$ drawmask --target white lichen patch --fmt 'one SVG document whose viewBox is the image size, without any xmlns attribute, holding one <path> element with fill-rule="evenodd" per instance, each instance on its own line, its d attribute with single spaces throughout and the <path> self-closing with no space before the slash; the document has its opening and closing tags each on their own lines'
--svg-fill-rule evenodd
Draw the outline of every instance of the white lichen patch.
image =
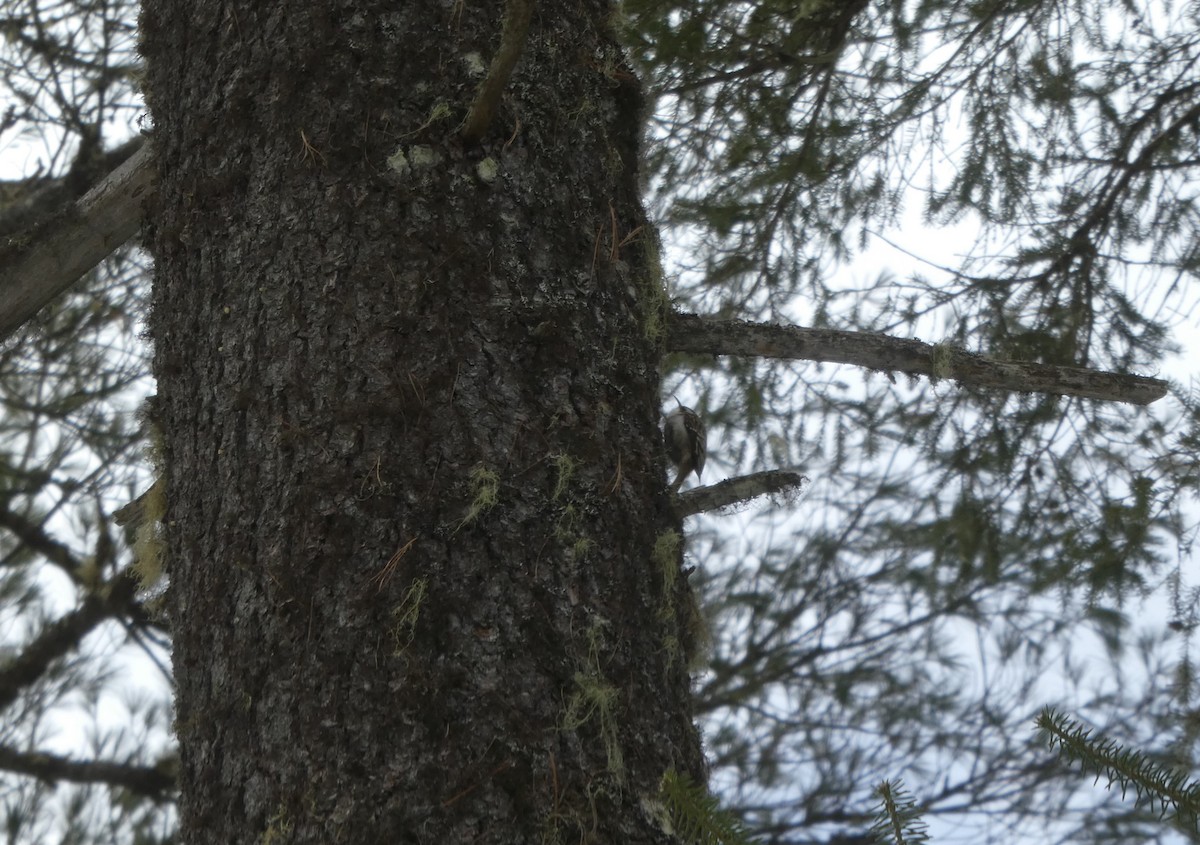
<svg viewBox="0 0 1200 845">
<path fill-rule="evenodd" d="M 421 145 L 411 147 L 409 151 L 409 160 L 413 168 L 426 168 L 431 167 L 436 164 L 438 159 L 436 151 L 432 147 Z"/>
<path fill-rule="evenodd" d="M 462 59 L 468 73 L 473 76 L 482 76 L 486 71 L 486 66 L 480 53 L 475 50 L 464 55 Z"/>
<path fill-rule="evenodd" d="M 498 163 L 491 157 L 487 157 L 478 163 L 476 167 L 477 174 L 481 181 L 491 184 L 497 178 L 499 171 Z"/>
<path fill-rule="evenodd" d="M 402 147 L 398 147 L 394 153 L 386 161 L 388 167 L 395 172 L 402 176 L 406 176 L 411 172 L 411 167 L 408 159 Z"/>
</svg>

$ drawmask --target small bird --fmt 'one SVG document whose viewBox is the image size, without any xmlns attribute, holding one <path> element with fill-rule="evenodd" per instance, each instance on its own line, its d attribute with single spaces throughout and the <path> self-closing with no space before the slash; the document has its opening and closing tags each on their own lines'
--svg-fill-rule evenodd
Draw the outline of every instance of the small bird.
<svg viewBox="0 0 1200 845">
<path fill-rule="evenodd" d="M 694 471 L 699 481 L 705 463 L 707 450 L 705 425 L 697 413 L 690 408 L 683 406 L 677 401 L 678 407 L 667 415 L 664 428 L 664 438 L 667 454 L 678 473 L 670 488 L 673 493 L 678 491 L 686 477 Z"/>
</svg>

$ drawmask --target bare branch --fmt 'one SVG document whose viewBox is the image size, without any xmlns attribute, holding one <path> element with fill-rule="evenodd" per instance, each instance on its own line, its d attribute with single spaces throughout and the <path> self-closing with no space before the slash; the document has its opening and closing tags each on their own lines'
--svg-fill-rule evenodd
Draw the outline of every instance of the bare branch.
<svg viewBox="0 0 1200 845">
<path fill-rule="evenodd" d="M 43 307 L 74 284 L 78 279 L 139 231 L 142 215 L 142 204 L 155 186 L 150 144 L 143 144 L 142 148 L 79 200 L 29 233 L 12 237 L 0 247 L 0 335 L 2 342 Z"/>
<path fill-rule="evenodd" d="M 36 682 L 46 671 L 52 662 L 77 649 L 84 637 L 104 621 L 129 612 L 137 587 L 136 576 L 127 571 L 116 576 L 110 584 L 86 597 L 77 608 L 49 625 L 16 656 L 6 662 L 0 670 L 0 709 L 7 707 L 16 699 L 22 689 Z"/>
<path fill-rule="evenodd" d="M 524 48 L 532 16 L 534 0 L 507 0 L 501 43 L 460 131 L 464 144 L 476 144 L 481 140 L 493 121 L 499 102 Z"/>
<path fill-rule="evenodd" d="M 693 489 L 678 496 L 676 502 L 676 511 L 681 518 L 739 504 L 761 496 L 774 494 L 795 495 L 809 480 L 801 474 L 790 470 L 771 470 L 739 477 L 716 484 Z"/>
<path fill-rule="evenodd" d="M 41 555 L 58 566 L 74 580 L 78 581 L 78 573 L 81 567 L 81 562 L 70 548 L 51 537 L 42 526 L 6 508 L 0 507 L 0 527 L 9 530 L 22 545 Z M 0 561 L 1 565 L 7 561 Z"/>
<path fill-rule="evenodd" d="M 0 769 L 37 778 L 52 784 L 62 781 L 78 783 L 98 783 L 125 788 L 131 792 L 158 800 L 166 798 L 176 785 L 173 762 L 169 759 L 153 767 L 94 761 L 81 761 L 55 755 L 33 752 L 22 752 L 0 745 Z"/>
<path fill-rule="evenodd" d="M 701 318 L 695 315 L 673 314 L 668 325 L 667 346 L 673 351 L 821 361 L 851 364 L 888 373 L 898 372 L 954 381 L 964 385 L 1022 392 L 1035 392 L 1145 405 L 1165 396 L 1169 388 L 1166 380 L 1073 367 L 1014 361 L 996 361 L 952 347 L 879 334 Z"/>
</svg>

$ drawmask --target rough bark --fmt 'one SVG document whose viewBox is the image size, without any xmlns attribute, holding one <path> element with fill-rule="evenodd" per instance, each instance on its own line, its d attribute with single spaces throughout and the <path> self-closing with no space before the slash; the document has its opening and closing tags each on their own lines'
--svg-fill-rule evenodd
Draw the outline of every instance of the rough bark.
<svg viewBox="0 0 1200 845">
<path fill-rule="evenodd" d="M 703 766 L 689 705 L 685 592 L 657 430 L 660 283 L 636 185 L 639 92 L 607 27 L 612 8 L 600 0 L 538 6 L 504 101 L 479 145 L 465 145 L 457 132 L 500 38 L 503 2 L 329 0 L 292 5 L 146 0 L 141 26 L 160 186 L 150 241 L 156 264 L 152 327 L 167 475 L 167 543 L 181 764 L 183 842 L 671 842 L 647 802 L 668 766 L 700 776 Z"/>
</svg>

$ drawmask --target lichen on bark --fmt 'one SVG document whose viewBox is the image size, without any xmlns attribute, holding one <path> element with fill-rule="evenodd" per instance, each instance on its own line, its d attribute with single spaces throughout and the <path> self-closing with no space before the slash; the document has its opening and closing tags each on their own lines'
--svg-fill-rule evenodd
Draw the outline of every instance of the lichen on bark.
<svg viewBox="0 0 1200 845">
<path fill-rule="evenodd" d="M 666 498 L 658 427 L 658 340 L 649 331 L 656 269 L 638 239 L 650 232 L 638 195 L 638 88 L 607 25 L 608 3 L 538 6 L 520 62 L 484 138 L 465 146 L 449 120 L 428 120 L 442 103 L 462 114 L 479 84 L 466 55 L 490 56 L 505 4 L 316 2 L 280 8 L 193 0 L 146 0 L 143 49 L 161 184 L 149 241 L 157 265 L 151 328 L 169 473 L 168 510 L 181 760 L 183 842 L 243 841 L 269 833 L 289 842 L 535 841 L 550 828 L 565 841 L 670 842 L 639 802 L 669 768 L 704 776 L 685 668 L 661 647 L 687 613 L 663 614 L 663 571 L 653 559 L 656 537 L 679 526 Z M 613 691 L 612 720 L 564 727 L 563 716 L 582 666 Z M 610 777 L 614 742 L 623 753 L 624 786 Z M 568 503 L 562 496 L 562 454 L 572 459 Z M 608 620 L 600 646 L 588 634 L 597 620 Z"/>
</svg>

